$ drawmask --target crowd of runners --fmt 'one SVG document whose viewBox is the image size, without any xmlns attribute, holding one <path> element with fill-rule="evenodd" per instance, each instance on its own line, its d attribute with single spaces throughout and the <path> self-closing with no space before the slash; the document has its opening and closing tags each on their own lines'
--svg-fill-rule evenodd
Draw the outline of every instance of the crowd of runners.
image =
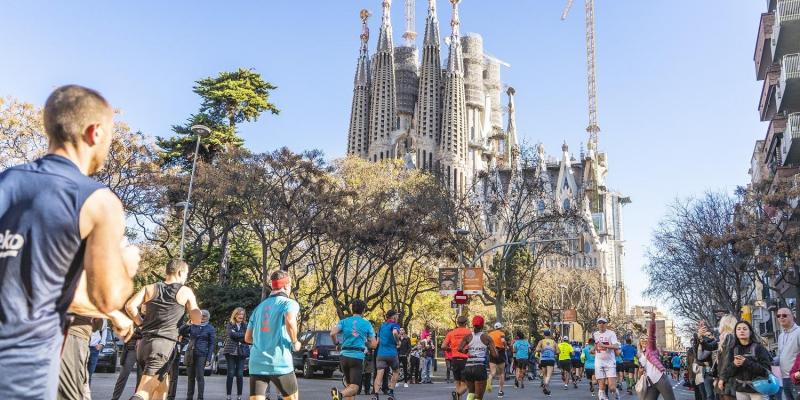
<svg viewBox="0 0 800 400">
<path fill-rule="evenodd" d="M 190 338 L 185 355 L 189 378 L 188 398 L 203 396 L 203 369 L 215 344 L 214 329 L 208 325 L 209 314 L 200 309 L 194 293 L 185 283 L 190 269 L 185 262 L 176 259 L 166 264 L 164 279 L 133 292 L 132 278 L 138 271 L 139 251 L 124 239 L 125 222 L 121 202 L 112 191 L 88 177 L 104 165 L 114 133 L 112 107 L 97 91 L 73 85 L 56 88 L 46 102 L 42 118 L 49 141 L 48 154 L 30 163 L 12 167 L 0 173 L 0 399 L 91 399 L 88 362 L 101 340 L 94 336 L 98 321 L 108 320 L 127 346 L 121 378 L 135 363 L 138 372 L 136 391 L 131 400 L 174 398 L 180 339 Z M 656 347 L 655 316 L 651 315 L 646 337 L 618 339 L 605 317 L 599 317 L 586 343 L 577 343 L 546 328 L 534 346 L 520 329 L 508 335 L 498 320 L 489 331 L 483 315 L 459 316 L 439 347 L 430 336 L 411 346 L 394 310 L 386 313 L 384 322 L 376 327 L 364 318 L 365 303 L 357 299 L 350 304 L 351 316 L 340 321 L 330 331 L 331 338 L 341 351 L 340 366 L 345 385 L 330 388 L 332 400 L 351 399 L 359 393 L 369 394 L 377 400 L 382 393 L 392 400 L 402 369 L 406 386 L 412 374 L 415 382 L 430 383 L 437 347 L 444 353 L 455 384 L 452 399 L 480 400 L 497 385 L 497 397 L 504 397 L 507 373 L 514 377 L 514 387 L 524 388 L 526 381 L 539 375 L 544 396 L 551 396 L 553 375 L 558 367 L 564 391 L 586 379 L 591 393 L 604 400 L 635 392 L 644 400 L 674 399 L 673 381 L 679 381 L 683 370 L 698 400 L 763 400 L 768 396 L 796 398 L 795 386 L 800 378 L 800 332 L 788 307 L 776 311 L 780 327 L 775 354 L 770 352 L 749 322 L 725 315 L 714 332 L 700 322 L 685 358 L 678 354 L 666 356 Z M 247 309 L 232 309 L 224 352 L 229 357 L 227 391 L 229 399 L 234 376 L 239 397 L 243 394 L 242 363 L 248 358 L 250 400 L 265 399 L 271 386 L 286 400 L 300 398 L 292 353 L 299 350 L 297 315 L 301 306 L 292 298 L 292 281 L 285 271 L 274 271 L 269 277 L 271 292 L 245 319 Z M 188 314 L 189 324 L 181 326 Z"/>
</svg>

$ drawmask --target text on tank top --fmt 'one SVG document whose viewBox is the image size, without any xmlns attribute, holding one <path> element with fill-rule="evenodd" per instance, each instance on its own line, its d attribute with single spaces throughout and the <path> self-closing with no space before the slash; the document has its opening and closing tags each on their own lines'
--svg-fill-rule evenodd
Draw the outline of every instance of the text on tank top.
<svg viewBox="0 0 800 400">
<path fill-rule="evenodd" d="M 486 358 L 487 346 L 481 339 L 484 334 L 483 331 L 479 333 L 473 333 L 472 339 L 468 345 L 468 354 L 467 365 L 484 365 Z"/>
<path fill-rule="evenodd" d="M 178 324 L 185 314 L 185 306 L 178 303 L 176 297 L 177 293 L 183 285 L 179 283 L 166 284 L 163 282 L 158 282 L 154 284 L 154 296 L 146 303 L 144 317 L 144 322 L 142 326 L 142 334 L 144 337 L 151 336 L 167 338 L 173 340 L 177 340 L 178 336 Z"/>
</svg>

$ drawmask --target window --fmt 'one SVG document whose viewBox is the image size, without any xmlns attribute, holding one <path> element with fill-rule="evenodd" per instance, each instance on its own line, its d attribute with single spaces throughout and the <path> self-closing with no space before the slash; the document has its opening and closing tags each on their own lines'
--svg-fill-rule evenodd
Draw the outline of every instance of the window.
<svg viewBox="0 0 800 400">
<path fill-rule="evenodd" d="M 564 199 L 563 204 L 563 209 L 565 210 L 569 210 L 570 208 L 570 200 L 568 199 Z"/>
</svg>

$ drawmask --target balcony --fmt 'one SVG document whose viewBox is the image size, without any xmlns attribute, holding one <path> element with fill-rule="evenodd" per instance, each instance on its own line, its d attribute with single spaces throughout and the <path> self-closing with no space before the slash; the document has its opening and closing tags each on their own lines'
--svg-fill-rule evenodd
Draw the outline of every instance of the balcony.
<svg viewBox="0 0 800 400">
<path fill-rule="evenodd" d="M 773 62 L 779 61 L 784 55 L 800 51 L 800 0 L 778 0 L 775 12 L 771 42 Z"/>
<path fill-rule="evenodd" d="M 796 165 L 800 164 L 800 113 L 794 113 L 789 115 L 781 144 L 781 158 L 784 166 Z"/>
<path fill-rule="evenodd" d="M 779 87 L 781 64 L 773 64 L 768 69 L 764 77 L 763 85 L 758 108 L 761 121 L 770 121 L 776 115 L 777 109 L 777 102 L 776 93 Z"/>
<path fill-rule="evenodd" d="M 772 63 L 772 54 L 771 41 L 774 21 L 775 17 L 773 13 L 762 13 L 761 18 L 754 57 L 756 72 L 758 80 L 763 80 L 768 68 Z"/>
<path fill-rule="evenodd" d="M 800 86 L 800 58 L 800 54 L 795 53 L 784 56 L 781 63 L 781 67 L 779 83 L 776 93 L 776 103 L 777 111 L 789 113 L 800 111 Z"/>
<path fill-rule="evenodd" d="M 770 123 L 764 142 L 764 161 L 770 173 L 770 177 L 774 175 L 778 167 L 783 165 L 781 154 L 781 142 L 786 126 L 787 119 L 783 116 L 777 115 Z"/>
</svg>

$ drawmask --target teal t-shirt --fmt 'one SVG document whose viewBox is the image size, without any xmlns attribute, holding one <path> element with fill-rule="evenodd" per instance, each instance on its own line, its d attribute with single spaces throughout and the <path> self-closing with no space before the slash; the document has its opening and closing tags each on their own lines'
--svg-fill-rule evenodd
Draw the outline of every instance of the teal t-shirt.
<svg viewBox="0 0 800 400">
<path fill-rule="evenodd" d="M 253 333 L 253 344 L 251 348 L 249 363 L 250 373 L 256 375 L 284 375 L 294 372 L 291 340 L 285 327 L 285 314 L 290 313 L 298 314 L 300 305 L 295 301 L 285 296 L 279 295 L 273 295 L 261 302 L 252 313 L 250 317 L 248 327 Z"/>
<path fill-rule="evenodd" d="M 342 348 L 341 355 L 345 357 L 364 360 L 364 351 L 368 339 L 375 337 L 375 332 L 370 322 L 360 316 L 352 316 L 339 321 L 338 326 L 342 336 Z M 347 349 L 349 348 L 358 348 L 362 350 Z"/>
<path fill-rule="evenodd" d="M 513 343 L 513 347 L 516 359 L 528 359 L 529 355 L 530 343 L 526 340 L 522 339 L 518 339 Z"/>
<path fill-rule="evenodd" d="M 585 369 L 594 370 L 595 368 L 595 355 L 590 353 L 593 347 L 594 346 L 587 346 L 582 349 L 585 358 L 584 365 Z"/>
</svg>

